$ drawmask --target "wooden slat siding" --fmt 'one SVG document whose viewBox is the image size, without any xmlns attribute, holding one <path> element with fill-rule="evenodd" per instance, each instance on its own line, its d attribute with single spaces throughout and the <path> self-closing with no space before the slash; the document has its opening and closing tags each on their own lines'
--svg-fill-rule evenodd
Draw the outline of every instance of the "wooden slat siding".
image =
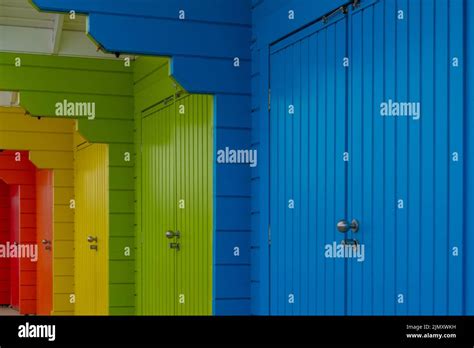
<svg viewBox="0 0 474 348">
<path fill-rule="evenodd" d="M 153 1 L 144 1 L 132 7 L 129 3 L 118 5 L 108 1 L 101 4 L 83 3 L 73 0 L 60 4 L 45 0 L 36 0 L 36 5 L 44 10 L 68 12 L 72 5 L 79 7 L 81 12 L 89 14 L 89 34 L 107 50 L 113 51 L 172 57 L 171 75 L 185 90 L 191 93 L 216 95 L 215 102 L 215 143 L 216 149 L 227 144 L 246 145 L 242 148 L 250 147 L 250 47 L 251 35 L 250 0 L 236 1 L 207 1 L 199 2 L 199 6 L 191 0 L 168 1 L 158 4 Z M 240 266 L 228 266 L 229 272 L 218 272 L 219 276 L 214 278 L 219 283 L 215 284 L 217 304 L 214 308 L 216 314 L 250 314 L 250 292 L 249 288 L 250 270 L 249 264 L 243 265 L 245 257 L 232 259 Z M 233 192 L 228 193 L 233 184 L 226 178 L 217 176 L 213 201 L 218 206 L 218 200 L 223 200 L 225 204 L 235 205 L 236 209 L 231 209 L 233 216 L 231 221 L 243 222 L 245 226 L 239 225 L 224 227 L 247 235 L 242 241 L 243 249 L 248 251 L 250 235 L 250 167 L 242 170 L 237 169 L 234 176 L 239 184 L 244 183 L 244 187 L 236 185 Z M 229 210 L 219 209 L 216 213 L 215 229 L 224 224 Z M 232 235 L 216 232 L 215 245 L 227 245 L 224 241 Z M 178 21 L 176 12 L 178 8 L 188 10 L 187 15 L 192 21 Z M 117 40 L 125 28 L 123 24 L 127 25 L 126 35 L 134 40 Z M 241 114 L 232 113 L 230 117 L 219 110 L 241 110 Z M 164 31 L 169 34 L 157 40 L 153 33 Z M 240 57 L 240 67 L 234 67 L 233 62 L 235 57 Z M 221 244 L 218 239 L 222 236 L 226 236 Z M 240 136 L 242 143 L 234 143 Z M 234 289 L 232 293 L 227 290 Z"/>
<path fill-rule="evenodd" d="M 0 179 L 8 185 L 19 185 L 20 189 L 20 221 L 19 244 L 36 244 L 36 193 L 35 189 L 36 175 L 36 167 L 28 160 L 28 152 L 15 150 L 13 151 L 5 151 L 0 153 Z M 36 264 L 29 259 L 23 258 L 19 258 L 19 310 L 20 314 L 36 314 Z M 15 161 L 16 152 L 20 152 L 21 161 Z M 24 195 L 22 191 L 26 191 Z"/>
<path fill-rule="evenodd" d="M 215 141 L 216 147 L 234 142 L 240 136 L 246 144 L 245 149 L 250 145 L 250 78 L 250 0 L 229 2 L 204 1 L 197 4 L 191 0 L 169 1 L 158 4 L 152 1 L 143 1 L 137 6 L 107 2 L 100 4 L 87 4 L 72 0 L 60 4 L 45 0 L 38 0 L 34 3 L 43 10 L 68 12 L 71 6 L 89 15 L 89 34 L 107 50 L 162 56 L 172 56 L 171 75 L 190 93 L 216 94 L 216 104 Z M 249 265 L 218 273 L 223 276 L 221 286 L 217 284 L 215 298 L 228 302 L 220 311 L 220 305 L 214 306 L 216 314 L 249 313 Z M 228 204 L 235 200 L 235 206 L 240 208 L 231 210 L 237 221 L 247 222 L 244 229 L 239 231 L 247 235 L 244 245 L 248 245 L 250 225 L 250 189 L 250 169 L 237 172 L 238 182 L 245 182 L 246 188 L 237 192 L 239 186 L 235 188 L 235 194 L 229 194 L 229 182 L 224 178 L 215 186 L 214 201 L 217 206 L 219 198 Z M 229 117 L 219 111 L 228 102 L 226 106 L 230 109 L 236 106 L 245 112 L 235 117 Z M 185 9 L 193 22 L 179 21 L 176 16 L 177 9 Z M 227 220 L 227 211 L 219 209 L 214 226 L 218 228 L 220 221 Z M 136 40 L 118 40 L 123 23 L 127 23 L 127 36 Z M 152 33 L 161 31 L 174 34 L 163 36 L 158 41 Z M 224 286 L 236 281 L 239 286 L 230 286 L 235 290 L 232 295 Z M 240 68 L 233 67 L 233 60 L 236 56 L 240 58 Z M 223 103 L 218 102 L 224 94 L 227 98 Z M 242 300 L 233 302 L 227 300 L 238 297 Z M 248 192 L 248 197 L 243 197 L 241 192 Z M 217 238 L 224 234 L 215 231 Z M 223 245 L 216 238 L 216 245 Z M 209 39 L 202 41 L 203 35 Z M 242 120 L 245 124 L 242 128 Z"/>
<path fill-rule="evenodd" d="M 69 248 L 73 241 L 73 212 L 69 207 L 69 200 L 73 198 L 72 163 L 72 136 L 74 128 L 74 120 L 56 120 L 44 118 L 40 120 L 25 115 L 25 111 L 20 108 L 0 108 L 0 148 L 30 150 L 29 155 L 30 160 L 39 168 L 46 168 L 54 170 L 53 176 L 54 188 L 53 243 L 53 314 L 73 314 L 73 305 L 69 303 L 69 296 L 73 291 L 73 254 Z M 51 135 L 62 136 L 63 143 L 56 143 L 57 138 Z M 29 194 L 23 188 L 22 195 Z M 41 139 L 40 143 L 35 139 Z M 10 137 L 9 134 L 16 134 Z"/>
<path fill-rule="evenodd" d="M 123 178 L 130 178 L 130 169 L 134 167 L 133 154 L 133 67 L 125 67 L 122 60 L 110 60 L 0 53 L 0 75 L 6 77 L 0 81 L 0 90 L 19 90 L 21 97 L 21 104 L 30 114 L 48 117 L 55 117 L 55 103 L 65 99 L 69 101 L 87 101 L 96 103 L 96 117 L 94 121 L 78 119 L 77 130 L 91 143 L 109 143 L 109 169 L 111 173 L 109 190 L 110 200 L 109 218 L 111 251 L 115 248 L 123 250 L 123 240 L 114 242 L 115 238 L 123 236 L 130 238 L 134 236 L 133 227 L 133 183 L 126 183 Z M 110 311 L 116 314 L 127 313 L 133 310 L 133 301 L 125 306 L 115 302 L 114 298 L 133 298 L 134 281 L 122 283 L 110 278 Z M 55 181 L 68 182 L 72 175 L 72 168 L 55 172 Z M 110 274 L 117 274 L 121 267 L 121 261 L 110 259 Z M 20 57 L 25 71 L 20 68 L 12 68 L 15 57 Z M 68 210 L 64 209 L 61 212 L 61 223 L 67 223 L 69 218 Z M 132 157 L 130 162 L 124 162 L 124 152 L 130 152 Z M 127 262 L 134 262 L 132 253 Z M 20 78 L 28 72 L 28 79 Z M 129 275 L 128 279 L 132 279 L 134 275 Z M 51 75 L 55 78 L 44 78 Z M 117 288 L 118 294 L 113 293 Z"/>
</svg>

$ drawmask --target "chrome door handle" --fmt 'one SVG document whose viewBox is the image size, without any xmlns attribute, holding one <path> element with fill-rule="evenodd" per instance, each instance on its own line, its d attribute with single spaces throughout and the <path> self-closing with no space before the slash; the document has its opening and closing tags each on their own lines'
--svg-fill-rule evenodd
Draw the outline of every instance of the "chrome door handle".
<svg viewBox="0 0 474 348">
<path fill-rule="evenodd" d="M 359 228 L 359 224 L 358 220 L 354 219 L 352 221 L 350 224 L 345 220 L 343 219 L 344 220 L 340 220 L 337 224 L 337 228 L 339 232 L 344 233 L 349 232 L 347 231 L 352 230 L 352 232 L 358 232 Z"/>
<path fill-rule="evenodd" d="M 165 234 L 166 238 L 171 239 L 175 237 L 179 238 L 180 237 L 180 233 L 179 231 L 173 232 L 175 231 L 168 230 Z"/>
<path fill-rule="evenodd" d="M 51 241 L 44 239 L 40 242 L 44 245 L 51 244 Z"/>
<path fill-rule="evenodd" d="M 97 237 L 89 236 L 88 235 L 87 240 L 89 243 L 96 242 L 97 242 Z"/>
</svg>

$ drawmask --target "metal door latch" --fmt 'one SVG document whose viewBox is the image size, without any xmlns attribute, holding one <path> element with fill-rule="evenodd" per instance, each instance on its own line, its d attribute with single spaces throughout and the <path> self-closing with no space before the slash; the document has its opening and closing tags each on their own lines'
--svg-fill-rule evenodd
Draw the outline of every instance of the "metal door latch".
<svg viewBox="0 0 474 348">
<path fill-rule="evenodd" d="M 169 247 L 172 249 L 176 249 L 178 252 L 180 249 L 180 245 L 179 243 L 175 243 L 171 242 L 173 243 L 169 243 Z"/>
<path fill-rule="evenodd" d="M 97 239 L 97 237 L 94 237 L 90 235 L 87 237 L 87 241 L 90 243 L 99 241 Z"/>
<path fill-rule="evenodd" d="M 90 245 L 90 249 L 92 250 L 96 250 L 97 251 L 98 250 L 98 246 L 96 245 Z"/>
<path fill-rule="evenodd" d="M 343 240 L 342 240 L 341 244 L 345 246 L 352 246 L 355 250 L 360 245 L 359 241 L 355 239 L 345 239 Z"/>
<path fill-rule="evenodd" d="M 350 224 L 345 220 L 343 219 L 344 220 L 340 220 L 337 224 L 337 228 L 339 232 L 344 233 L 349 232 L 347 231 L 352 230 L 352 232 L 358 232 L 359 228 L 359 224 L 358 220 L 354 219 L 352 221 Z"/>
</svg>

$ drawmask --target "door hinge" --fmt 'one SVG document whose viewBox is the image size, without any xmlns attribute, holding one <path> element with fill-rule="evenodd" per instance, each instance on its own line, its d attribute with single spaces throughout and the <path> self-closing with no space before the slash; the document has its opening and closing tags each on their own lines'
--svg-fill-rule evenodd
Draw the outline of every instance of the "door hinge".
<svg viewBox="0 0 474 348">
<path fill-rule="evenodd" d="M 271 89 L 269 89 L 268 92 L 268 111 L 272 110 L 271 109 Z"/>
<path fill-rule="evenodd" d="M 269 224 L 268 229 L 268 244 L 271 245 L 271 227 Z"/>
</svg>

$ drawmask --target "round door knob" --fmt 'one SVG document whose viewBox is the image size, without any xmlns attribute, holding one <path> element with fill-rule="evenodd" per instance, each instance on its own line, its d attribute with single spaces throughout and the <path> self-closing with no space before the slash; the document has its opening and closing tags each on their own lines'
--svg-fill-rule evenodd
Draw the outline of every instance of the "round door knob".
<svg viewBox="0 0 474 348">
<path fill-rule="evenodd" d="M 175 231 L 168 230 L 167 232 L 166 230 L 165 236 L 169 239 L 171 239 L 175 237 L 179 238 L 180 236 L 180 235 L 179 231 L 173 232 Z"/>
<path fill-rule="evenodd" d="M 350 230 L 354 231 L 352 232 L 357 232 L 359 229 L 359 222 L 355 219 L 353 219 L 351 223 L 343 219 L 344 220 L 340 220 L 337 224 L 337 227 L 338 231 L 342 233 L 346 233 Z"/>
</svg>

